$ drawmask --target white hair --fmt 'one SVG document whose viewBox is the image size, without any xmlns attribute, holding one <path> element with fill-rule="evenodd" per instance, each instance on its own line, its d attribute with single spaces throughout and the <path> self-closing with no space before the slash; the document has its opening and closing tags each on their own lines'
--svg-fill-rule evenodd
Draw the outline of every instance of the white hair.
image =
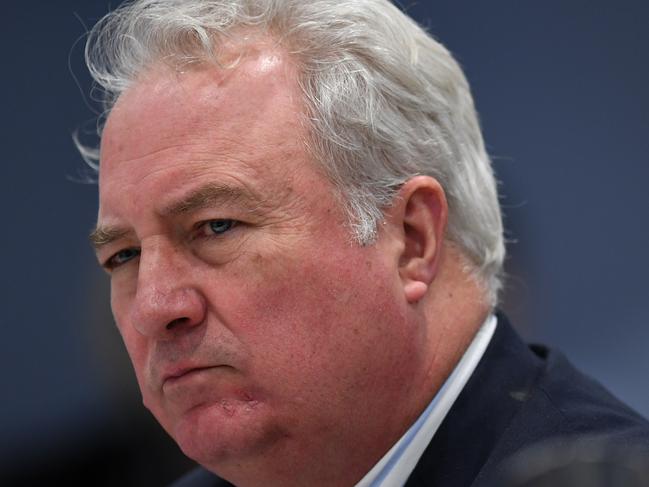
<svg viewBox="0 0 649 487">
<path fill-rule="evenodd" d="M 307 145 L 338 189 L 349 214 L 353 235 L 360 244 L 373 243 L 385 208 L 389 207 L 400 186 L 415 175 L 428 175 L 437 179 L 445 190 L 449 206 L 448 239 L 461 249 L 495 306 L 500 285 L 505 251 L 501 215 L 492 167 L 484 145 L 469 86 L 458 64 L 444 47 L 387 0 L 135 0 L 126 3 L 100 20 L 89 34 L 85 57 L 91 74 L 105 94 L 104 102 L 107 113 L 117 99 L 149 66 L 161 62 L 178 64 L 216 62 L 221 40 L 237 34 L 232 28 L 248 27 L 250 31 L 269 34 L 288 50 L 296 61 L 301 73 L 300 85 L 305 99 L 310 137 Z M 81 153 L 96 160 L 97 153 L 79 144 Z"/>
</svg>

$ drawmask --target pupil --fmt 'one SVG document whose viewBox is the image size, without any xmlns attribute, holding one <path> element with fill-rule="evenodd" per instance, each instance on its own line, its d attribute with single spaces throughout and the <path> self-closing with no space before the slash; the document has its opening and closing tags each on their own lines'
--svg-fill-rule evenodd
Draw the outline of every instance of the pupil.
<svg viewBox="0 0 649 487">
<path fill-rule="evenodd" d="M 129 249 L 124 251 L 123 250 L 121 257 L 124 261 L 125 260 L 132 258 L 135 254 L 135 252 L 133 249 Z"/>
<path fill-rule="evenodd" d="M 210 226 L 212 230 L 216 233 L 222 233 L 226 231 L 230 228 L 232 224 L 231 220 L 218 220 L 210 223 Z"/>
</svg>

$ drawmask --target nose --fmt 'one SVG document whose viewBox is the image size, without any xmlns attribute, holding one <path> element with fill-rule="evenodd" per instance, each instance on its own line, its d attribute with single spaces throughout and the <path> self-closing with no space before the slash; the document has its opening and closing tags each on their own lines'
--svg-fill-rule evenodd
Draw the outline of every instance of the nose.
<svg viewBox="0 0 649 487">
<path fill-rule="evenodd" d="M 190 270 L 187 257 L 183 256 L 182 252 L 165 242 L 158 241 L 145 246 L 143 242 L 138 271 L 137 291 L 131 308 L 131 321 L 135 329 L 141 334 L 153 338 L 168 339 L 190 331 L 205 321 L 206 305 L 205 298 L 191 282 L 194 273 Z"/>
</svg>

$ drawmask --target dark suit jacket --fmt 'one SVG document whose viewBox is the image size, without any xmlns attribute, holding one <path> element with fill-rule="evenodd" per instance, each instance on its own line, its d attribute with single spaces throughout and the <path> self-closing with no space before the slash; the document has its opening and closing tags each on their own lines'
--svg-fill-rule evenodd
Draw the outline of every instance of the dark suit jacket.
<svg viewBox="0 0 649 487">
<path fill-rule="evenodd" d="M 622 447 L 635 446 L 645 449 L 649 457 L 649 422 L 616 399 L 596 382 L 577 371 L 561 354 L 541 346 L 526 346 L 512 328 L 504 316 L 499 313 L 497 327 L 491 342 L 473 374 L 433 438 L 407 482 L 405 487 L 477 487 L 501 485 L 501 475 L 508 464 L 507 459 L 521 450 L 536 443 L 551 440 L 565 443 L 578 438 L 589 438 Z M 179 480 L 173 487 L 224 487 L 230 484 L 199 468 Z"/>
</svg>

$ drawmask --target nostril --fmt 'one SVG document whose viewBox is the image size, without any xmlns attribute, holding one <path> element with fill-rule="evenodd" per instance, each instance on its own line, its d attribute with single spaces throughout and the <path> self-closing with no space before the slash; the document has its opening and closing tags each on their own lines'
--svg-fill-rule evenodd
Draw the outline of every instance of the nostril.
<svg viewBox="0 0 649 487">
<path fill-rule="evenodd" d="M 166 329 L 170 331 L 176 328 L 181 325 L 190 321 L 190 319 L 186 317 L 182 317 L 184 318 L 179 318 L 174 320 L 170 322 L 166 325 Z"/>
</svg>

